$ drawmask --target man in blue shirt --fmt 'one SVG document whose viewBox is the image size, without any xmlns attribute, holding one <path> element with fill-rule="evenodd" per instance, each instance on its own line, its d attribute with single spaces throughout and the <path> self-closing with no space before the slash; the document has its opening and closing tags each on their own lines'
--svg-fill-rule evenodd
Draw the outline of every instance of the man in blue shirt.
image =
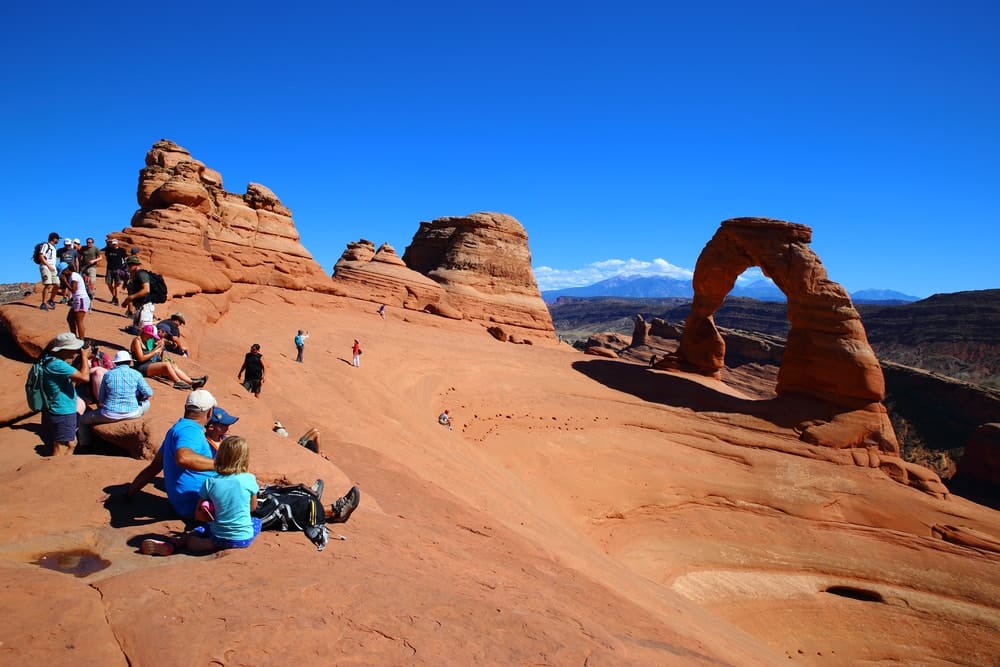
<svg viewBox="0 0 1000 667">
<path fill-rule="evenodd" d="M 98 395 L 101 408 L 85 412 L 80 419 L 80 424 L 85 425 L 108 423 L 141 417 L 148 412 L 153 391 L 142 374 L 131 367 L 132 358 L 127 350 L 119 350 L 114 357 L 114 368 L 106 372 L 101 380 Z"/>
<path fill-rule="evenodd" d="M 213 454 L 205 435 L 205 427 L 216 405 L 216 400 L 207 390 L 199 389 L 190 393 L 186 401 L 184 414 L 167 433 L 156 456 L 145 469 L 136 476 L 126 493 L 127 497 L 132 497 L 162 471 L 168 498 L 173 509 L 183 518 L 189 520 L 193 519 L 195 508 L 199 500 L 199 491 L 206 478 L 215 476 Z"/>
</svg>

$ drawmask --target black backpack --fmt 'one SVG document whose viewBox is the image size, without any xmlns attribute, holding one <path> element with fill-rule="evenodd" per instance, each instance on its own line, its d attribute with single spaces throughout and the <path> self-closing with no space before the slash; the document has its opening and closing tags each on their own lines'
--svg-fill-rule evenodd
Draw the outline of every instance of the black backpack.
<svg viewBox="0 0 1000 667">
<path fill-rule="evenodd" d="M 41 264 L 40 255 L 42 249 L 46 242 L 42 242 L 35 245 L 34 250 L 32 257 L 32 261 L 36 264 Z"/>
<path fill-rule="evenodd" d="M 158 304 L 166 302 L 168 296 L 168 292 L 166 284 L 162 276 L 152 271 L 147 271 L 149 278 L 149 301 Z"/>
<path fill-rule="evenodd" d="M 252 516 L 260 519 L 262 528 L 283 531 L 302 531 L 316 546 L 318 551 L 322 551 L 327 545 L 328 535 L 324 510 L 321 500 L 322 486 L 319 487 L 319 494 L 300 484 L 295 485 L 267 485 L 258 492 L 256 509 L 252 512 Z"/>
</svg>

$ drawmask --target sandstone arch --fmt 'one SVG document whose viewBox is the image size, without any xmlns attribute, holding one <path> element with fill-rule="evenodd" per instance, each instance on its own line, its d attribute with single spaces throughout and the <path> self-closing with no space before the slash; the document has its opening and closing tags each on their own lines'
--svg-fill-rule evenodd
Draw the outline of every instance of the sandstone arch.
<svg viewBox="0 0 1000 667">
<path fill-rule="evenodd" d="M 882 403 L 886 390 L 882 370 L 868 340 L 859 315 L 844 287 L 829 279 L 819 257 L 809 247 L 812 232 L 808 226 L 765 218 L 737 218 L 724 221 L 698 258 L 693 279 L 694 298 L 675 359 L 662 363 L 719 378 L 725 357 L 725 343 L 715 324 L 713 315 L 733 287 L 738 276 L 749 267 L 758 266 L 786 294 L 790 328 L 776 388 L 779 398 L 795 395 L 812 397 L 834 406 L 835 418 L 824 424 L 811 423 L 802 427 L 803 440 L 836 448 L 874 446 L 885 453 L 898 454 L 898 444 Z"/>
</svg>

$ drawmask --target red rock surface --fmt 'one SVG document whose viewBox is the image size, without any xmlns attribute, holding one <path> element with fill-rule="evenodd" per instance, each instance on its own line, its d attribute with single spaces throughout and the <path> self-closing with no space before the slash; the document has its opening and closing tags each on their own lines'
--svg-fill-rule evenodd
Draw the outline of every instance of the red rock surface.
<svg viewBox="0 0 1000 667">
<path fill-rule="evenodd" d="M 387 242 L 376 251 L 371 241 L 362 239 L 349 244 L 334 267 L 333 281 L 345 294 L 382 304 L 414 310 L 425 310 L 428 306 L 440 304 L 445 298 L 445 291 L 441 285 L 421 274 L 408 268 Z"/>
</svg>

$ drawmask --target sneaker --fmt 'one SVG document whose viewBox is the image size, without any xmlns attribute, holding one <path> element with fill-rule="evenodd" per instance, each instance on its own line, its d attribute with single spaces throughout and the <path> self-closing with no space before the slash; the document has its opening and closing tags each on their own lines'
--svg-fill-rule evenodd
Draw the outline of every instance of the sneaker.
<svg viewBox="0 0 1000 667">
<path fill-rule="evenodd" d="M 117 306 L 120 305 L 118 300 L 117 297 L 113 297 L 111 301 L 111 305 Z"/>
<path fill-rule="evenodd" d="M 314 483 L 310 488 L 310 491 L 319 499 L 321 499 L 324 487 L 324 483 L 322 479 L 317 479 Z"/>
<path fill-rule="evenodd" d="M 44 302 L 38 307 L 42 310 L 49 310 L 52 308 L 46 303 Z"/>
<path fill-rule="evenodd" d="M 54 301 L 50 299 L 47 303 L 49 309 L 54 309 L 56 305 Z"/>
<path fill-rule="evenodd" d="M 175 550 L 175 546 L 171 542 L 153 539 L 146 539 L 141 543 L 140 550 L 142 554 L 149 555 L 169 556 L 173 554 Z"/>
<path fill-rule="evenodd" d="M 191 384 L 182 381 L 178 381 L 173 383 L 172 387 L 176 389 L 185 390 L 190 390 L 194 388 Z"/>
<path fill-rule="evenodd" d="M 196 388 L 200 388 L 206 385 L 209 378 L 210 377 L 207 375 L 200 376 L 202 377 L 192 379 Z"/>
<path fill-rule="evenodd" d="M 69 299 L 66 297 L 62 297 L 59 302 L 61 304 L 67 304 L 69 303 Z"/>
<path fill-rule="evenodd" d="M 345 523 L 357 507 L 360 501 L 360 488 L 355 484 L 347 493 L 332 504 L 331 508 L 333 513 L 333 518 L 328 522 L 333 523 Z"/>
</svg>

